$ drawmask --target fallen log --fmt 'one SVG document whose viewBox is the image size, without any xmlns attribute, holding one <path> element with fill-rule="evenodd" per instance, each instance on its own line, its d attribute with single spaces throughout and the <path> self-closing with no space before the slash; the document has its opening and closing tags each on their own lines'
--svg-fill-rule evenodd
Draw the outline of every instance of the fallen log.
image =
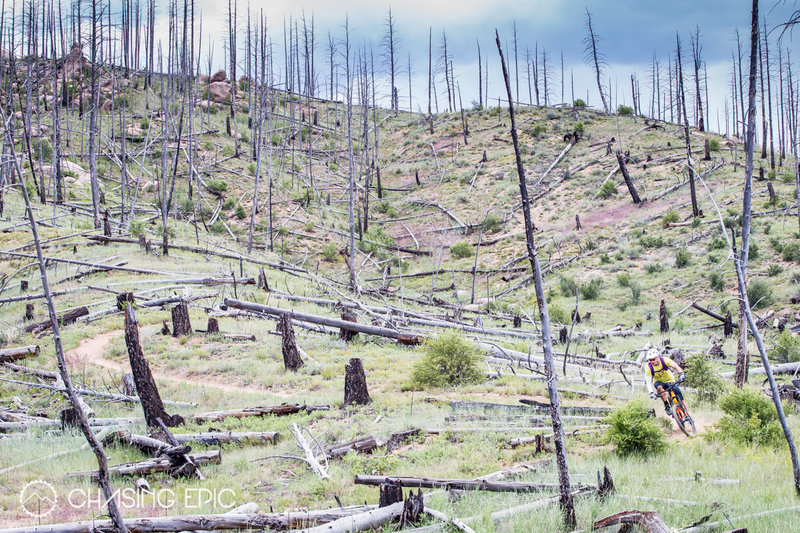
<svg viewBox="0 0 800 533">
<path fill-rule="evenodd" d="M 275 530 L 292 530 L 316 524 L 325 524 L 347 516 L 360 514 L 373 508 L 373 506 L 353 506 L 326 510 L 320 510 L 274 513 L 252 514 L 183 515 L 163 517 L 131 518 L 125 519 L 125 525 L 130 533 L 178 533 L 184 531 L 256 530 L 270 529 Z M 116 533 L 116 529 L 110 520 L 91 520 L 89 521 L 0 529 L 0 533 Z"/>
<path fill-rule="evenodd" d="M 116 476 L 142 476 L 159 473 L 168 473 L 172 475 L 183 470 L 179 468 L 177 472 L 173 459 L 166 457 L 159 457 L 157 458 L 123 464 L 109 467 L 109 475 Z M 205 464 L 219 464 L 221 461 L 221 454 L 219 450 L 210 450 L 208 451 L 188 454 L 188 456 L 194 464 L 199 466 Z M 77 478 L 89 478 L 93 481 L 97 481 L 97 470 L 85 471 L 68 473 L 66 477 Z"/>
<path fill-rule="evenodd" d="M 0 422 L 0 432 L 13 431 L 24 431 L 36 428 L 61 428 L 62 424 L 60 420 L 52 419 L 38 419 L 24 422 Z M 144 418 L 93 418 L 89 419 L 89 425 L 94 428 L 117 425 L 141 423 Z"/>
<path fill-rule="evenodd" d="M 303 411 L 309 412 L 321 410 L 330 410 L 330 405 L 321 405 L 311 406 L 296 404 L 282 404 L 278 406 L 261 406 L 230 410 L 203 413 L 192 415 L 189 419 L 198 422 L 215 422 L 223 420 L 227 418 L 243 418 L 257 416 L 264 416 L 268 415 L 283 416 L 294 414 Z"/>
<path fill-rule="evenodd" d="M 64 326 L 74 323 L 79 318 L 89 314 L 88 308 L 84 306 L 67 312 L 63 314 L 59 317 L 59 325 Z M 48 330 L 52 327 L 52 323 L 49 319 L 46 321 L 40 322 L 29 325 L 22 329 L 26 333 L 40 334 Z"/>
<path fill-rule="evenodd" d="M 345 517 L 323 525 L 302 530 L 298 533 L 348 533 L 364 531 L 375 529 L 388 522 L 398 520 L 402 521 L 407 512 L 407 500 L 394 503 L 385 507 L 375 509 Z M 413 500 L 413 494 L 409 496 L 409 500 Z M 420 504 L 422 504 L 420 497 Z"/>
<path fill-rule="evenodd" d="M 38 355 L 40 351 L 39 345 L 31 345 L 29 346 L 24 346 L 4 349 L 0 349 L 0 363 L 4 363 L 26 358 L 33 355 Z"/>
<path fill-rule="evenodd" d="M 723 324 L 727 323 L 729 319 L 711 310 L 700 305 L 696 302 L 692 302 L 692 307 L 697 310 L 723 323 Z M 738 324 L 735 322 L 733 322 L 729 325 L 734 328 L 738 329 Z"/>
<path fill-rule="evenodd" d="M 360 453 L 369 453 L 375 450 L 380 445 L 372 434 L 352 441 L 332 446 L 325 451 L 329 458 L 336 458 L 346 455 L 350 450 Z"/>
<path fill-rule="evenodd" d="M 258 313 L 266 314 L 278 319 L 287 312 L 292 314 L 292 318 L 308 322 L 355 332 L 395 339 L 404 344 L 416 345 L 421 342 L 422 337 L 415 333 L 356 323 L 344 320 L 325 317 L 264 305 L 227 298 L 223 301 L 226 306 Z"/>
<path fill-rule="evenodd" d="M 493 512 L 491 515 L 492 520 L 496 522 L 502 521 L 520 513 L 526 513 L 535 510 L 547 507 L 551 505 L 559 502 L 561 495 L 556 495 L 551 497 L 505 509 Z M 594 487 L 588 486 L 571 492 L 573 498 L 575 498 L 596 492 Z"/>
<path fill-rule="evenodd" d="M 448 490 L 480 490 L 494 492 L 534 492 L 557 491 L 560 485 L 556 483 L 501 482 L 483 480 L 451 479 L 388 476 L 356 475 L 354 479 L 354 484 L 373 485 L 378 486 L 383 483 L 390 483 L 399 484 L 404 487 L 425 488 L 442 488 Z"/>
<path fill-rule="evenodd" d="M 670 529 L 663 521 L 657 512 L 632 510 L 619 512 L 601 519 L 594 522 L 592 528 L 594 530 L 619 524 L 634 524 L 638 526 L 648 533 L 671 533 Z"/>
<path fill-rule="evenodd" d="M 772 374 L 792 374 L 800 368 L 800 362 L 794 362 L 792 363 L 788 363 L 773 365 L 771 367 Z M 764 374 L 766 370 L 762 367 L 760 368 L 752 368 L 748 371 L 750 375 L 757 375 Z M 730 378 L 734 377 L 735 372 L 724 372 L 717 375 L 722 378 Z"/>
</svg>

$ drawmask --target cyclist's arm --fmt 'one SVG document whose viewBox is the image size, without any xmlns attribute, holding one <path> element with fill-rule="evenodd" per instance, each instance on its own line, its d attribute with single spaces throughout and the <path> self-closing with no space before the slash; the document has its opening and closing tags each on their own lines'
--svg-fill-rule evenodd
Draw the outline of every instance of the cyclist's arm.
<svg viewBox="0 0 800 533">
<path fill-rule="evenodd" d="M 649 393 L 652 394 L 656 392 L 653 383 L 652 377 L 653 377 L 648 368 L 645 372 L 645 383 L 647 387 Z"/>
<path fill-rule="evenodd" d="M 672 360 L 668 366 L 670 367 L 679 373 L 683 373 L 684 371 L 678 364 L 673 361 Z"/>
</svg>

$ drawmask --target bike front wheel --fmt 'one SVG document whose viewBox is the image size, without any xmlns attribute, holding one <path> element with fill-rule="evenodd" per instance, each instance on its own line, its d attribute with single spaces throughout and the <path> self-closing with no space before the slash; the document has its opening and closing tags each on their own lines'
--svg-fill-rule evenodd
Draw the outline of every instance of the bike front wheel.
<svg viewBox="0 0 800 533">
<path fill-rule="evenodd" d="M 676 406 L 673 410 L 673 417 L 681 431 L 686 435 L 691 438 L 695 437 L 697 433 L 695 423 L 689 414 L 681 407 Z"/>
</svg>

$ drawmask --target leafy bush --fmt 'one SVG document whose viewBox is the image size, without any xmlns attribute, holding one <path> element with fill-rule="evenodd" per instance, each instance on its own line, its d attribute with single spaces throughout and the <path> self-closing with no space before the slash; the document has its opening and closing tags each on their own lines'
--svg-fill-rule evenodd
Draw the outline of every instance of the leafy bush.
<svg viewBox="0 0 800 533">
<path fill-rule="evenodd" d="M 713 404 L 724 391 L 725 387 L 723 380 L 714 372 L 709 363 L 703 355 L 694 355 L 687 358 L 683 367 L 687 375 L 686 385 L 697 389 L 697 397 L 699 401 Z"/>
<path fill-rule="evenodd" d="M 650 275 L 663 271 L 663 267 L 661 264 L 655 263 L 649 263 L 644 266 L 645 272 Z"/>
<path fill-rule="evenodd" d="M 539 138 L 543 136 L 547 131 L 547 127 L 543 124 L 538 124 L 534 126 L 534 127 L 531 131 L 531 135 L 536 138 Z"/>
<path fill-rule="evenodd" d="M 473 256 L 473 250 L 472 245 L 464 241 L 460 241 L 451 247 L 450 250 L 451 255 L 455 258 L 460 259 L 471 257 Z"/>
<path fill-rule="evenodd" d="M 144 222 L 141 220 L 133 220 L 130 224 L 130 234 L 135 237 L 137 237 L 144 234 Z"/>
<path fill-rule="evenodd" d="M 618 108 L 617 113 L 622 116 L 632 116 L 634 112 L 633 108 L 631 106 L 619 105 Z"/>
<path fill-rule="evenodd" d="M 616 278 L 617 284 L 621 287 L 628 287 L 631 285 L 631 281 L 630 274 L 626 272 L 623 272 L 618 274 Z"/>
<path fill-rule="evenodd" d="M 720 237 L 716 237 L 707 245 L 707 249 L 710 251 L 714 250 L 719 249 L 727 248 L 727 243 L 724 238 Z"/>
<path fill-rule="evenodd" d="M 641 286 L 635 282 L 630 282 L 629 287 L 631 291 L 631 301 L 633 305 L 638 305 L 641 296 L 642 290 Z"/>
<path fill-rule="evenodd" d="M 678 211 L 673 208 L 666 213 L 662 217 L 662 227 L 666 228 L 670 224 L 678 222 L 680 218 Z"/>
<path fill-rule="evenodd" d="M 555 323 L 564 324 L 571 321 L 570 317 L 566 310 L 557 304 L 553 303 L 548 305 L 548 313 L 551 321 Z"/>
<path fill-rule="evenodd" d="M 580 293 L 583 298 L 587 300 L 594 300 L 598 298 L 600 294 L 603 282 L 601 278 L 595 278 L 586 283 L 582 284 L 580 288 Z"/>
<path fill-rule="evenodd" d="M 800 337 L 795 336 L 789 330 L 785 330 L 778 335 L 775 345 L 768 353 L 769 358 L 774 361 L 780 363 L 795 362 L 800 360 Z"/>
<path fill-rule="evenodd" d="M 667 447 L 667 442 L 663 430 L 655 419 L 651 417 L 646 404 L 640 400 L 635 400 L 630 402 L 625 406 L 612 412 L 605 420 L 609 425 L 606 434 L 610 441 L 616 448 L 617 453 L 624 455 L 635 453 L 647 455 L 663 452 Z"/>
<path fill-rule="evenodd" d="M 573 133 L 576 134 L 580 135 L 584 133 L 585 131 L 585 126 L 583 122 L 579 121 L 574 124 L 573 131 Z"/>
<path fill-rule="evenodd" d="M 753 310 L 769 306 L 775 301 L 772 294 L 771 284 L 765 280 L 756 279 L 750 282 L 747 291 L 748 299 Z"/>
<path fill-rule="evenodd" d="M 751 260 L 757 260 L 757 259 L 759 255 L 759 251 L 758 247 L 756 243 L 750 243 L 748 249 L 748 258 Z"/>
<path fill-rule="evenodd" d="M 237 219 L 241 220 L 245 218 L 246 217 L 246 213 L 244 208 L 242 205 L 238 205 L 236 209 L 236 215 Z"/>
<path fill-rule="evenodd" d="M 329 242 L 324 246 L 322 250 L 322 254 L 325 260 L 329 262 L 335 262 L 338 257 L 338 250 L 336 246 L 333 242 Z"/>
<path fill-rule="evenodd" d="M 454 386 L 478 382 L 482 379 L 482 374 L 478 367 L 479 357 L 479 352 L 477 348 L 457 331 L 448 331 L 426 341 L 424 347 L 426 354 L 414 367 L 412 377 L 413 384 L 421 386 Z"/>
<path fill-rule="evenodd" d="M 709 150 L 713 152 L 719 151 L 720 149 L 720 144 L 719 140 L 715 139 L 710 139 L 709 142 Z"/>
<path fill-rule="evenodd" d="M 770 264 L 767 271 L 767 275 L 770 277 L 774 277 L 778 275 L 783 272 L 783 267 L 777 264 Z"/>
<path fill-rule="evenodd" d="M 209 231 L 214 234 L 223 234 L 227 233 L 225 226 L 221 219 L 217 219 L 212 225 L 208 226 Z"/>
<path fill-rule="evenodd" d="M 712 272 L 709 276 L 710 287 L 715 291 L 720 291 L 724 290 L 725 284 L 723 275 L 717 272 Z"/>
<path fill-rule="evenodd" d="M 684 268 L 690 264 L 691 258 L 691 254 L 686 248 L 682 248 L 676 253 L 675 262 L 675 268 Z"/>
<path fill-rule="evenodd" d="M 227 191 L 228 185 L 225 181 L 219 180 L 208 180 L 206 183 L 209 189 L 213 191 L 218 193 L 222 193 Z"/>
<path fill-rule="evenodd" d="M 604 183 L 598 192 L 598 196 L 605 199 L 609 198 L 617 194 L 617 186 L 615 182 L 609 180 Z"/>
<path fill-rule="evenodd" d="M 800 243 L 794 242 L 795 241 L 780 245 L 780 242 L 778 242 L 779 250 L 777 246 L 773 246 L 778 252 L 782 254 L 782 258 L 786 261 L 793 261 L 800 262 Z"/>
<path fill-rule="evenodd" d="M 235 206 L 236 202 L 237 201 L 233 198 L 228 198 L 223 202 L 222 209 L 226 211 L 231 209 Z"/>
<path fill-rule="evenodd" d="M 378 213 L 384 214 L 391 218 L 397 218 L 397 212 L 395 208 L 391 204 L 388 200 L 384 200 L 378 204 L 377 209 Z"/>
<path fill-rule="evenodd" d="M 568 297 L 574 297 L 578 289 L 578 285 L 574 278 L 570 278 L 563 276 L 559 276 L 559 287 L 561 292 L 563 296 Z"/>
<path fill-rule="evenodd" d="M 579 99 L 574 100 L 573 105 L 573 107 L 578 108 L 585 108 L 587 104 L 584 100 L 579 98 Z"/>
<path fill-rule="evenodd" d="M 490 212 L 485 218 L 483 225 L 483 231 L 489 233 L 497 231 L 500 229 L 503 223 L 503 219 L 500 217 Z"/>
<path fill-rule="evenodd" d="M 745 387 L 741 389 L 735 388 L 720 399 L 719 406 L 725 414 L 715 426 L 716 430 L 710 434 L 710 438 L 746 444 L 769 446 L 778 446 L 782 440 L 782 431 L 778 422 L 776 409 L 772 402 L 755 389 Z"/>
</svg>

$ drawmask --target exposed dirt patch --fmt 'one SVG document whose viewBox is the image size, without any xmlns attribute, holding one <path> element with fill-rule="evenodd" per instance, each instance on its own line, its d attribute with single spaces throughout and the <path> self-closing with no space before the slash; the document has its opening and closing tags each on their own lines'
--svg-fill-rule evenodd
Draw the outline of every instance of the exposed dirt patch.
<svg viewBox="0 0 800 533">
<path fill-rule="evenodd" d="M 105 356 L 111 343 L 115 338 L 120 337 L 125 333 L 121 330 L 117 330 L 98 335 L 94 337 L 82 340 L 77 347 L 65 354 L 68 365 L 72 368 L 89 364 L 95 365 L 121 373 L 130 373 L 130 363 L 120 363 L 106 358 Z M 167 376 L 159 373 L 157 369 L 152 368 L 154 375 L 157 379 L 177 383 L 216 388 L 228 392 L 245 392 L 249 393 L 258 392 L 257 388 L 250 388 L 233 385 L 215 380 L 205 375 L 186 375 L 174 374 Z"/>
</svg>

